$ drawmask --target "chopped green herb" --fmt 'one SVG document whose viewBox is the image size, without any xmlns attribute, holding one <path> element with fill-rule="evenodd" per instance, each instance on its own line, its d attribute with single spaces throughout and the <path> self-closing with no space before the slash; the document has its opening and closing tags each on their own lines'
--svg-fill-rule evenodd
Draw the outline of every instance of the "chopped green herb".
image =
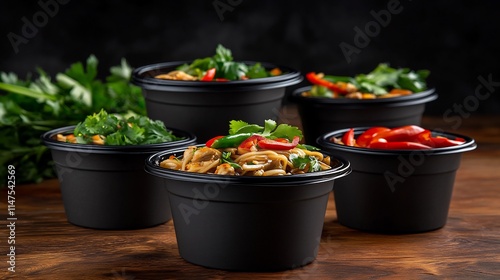
<svg viewBox="0 0 500 280">
<path fill-rule="evenodd" d="M 316 172 L 321 170 L 321 166 L 318 159 L 316 157 L 312 156 L 307 156 L 301 157 L 296 154 L 290 154 L 289 158 L 292 163 L 294 167 L 302 170 L 306 170 L 307 168 L 307 172 Z"/>
<path fill-rule="evenodd" d="M 109 114 L 102 109 L 100 112 L 89 116 L 82 122 L 77 125 L 74 130 L 74 134 L 77 138 L 77 143 L 83 143 L 88 144 L 92 143 L 92 136 L 97 135 L 104 136 L 104 145 L 135 145 L 154 144 L 173 141 L 181 139 L 167 131 L 162 121 L 154 121 L 144 116 L 133 116 L 126 119 L 120 119 L 114 115 Z"/>
<path fill-rule="evenodd" d="M 233 161 L 231 158 L 232 153 L 227 151 L 223 151 L 225 152 L 222 152 L 221 163 L 226 163 L 230 164 L 233 168 L 237 169 L 241 169 L 241 166 Z"/>
</svg>

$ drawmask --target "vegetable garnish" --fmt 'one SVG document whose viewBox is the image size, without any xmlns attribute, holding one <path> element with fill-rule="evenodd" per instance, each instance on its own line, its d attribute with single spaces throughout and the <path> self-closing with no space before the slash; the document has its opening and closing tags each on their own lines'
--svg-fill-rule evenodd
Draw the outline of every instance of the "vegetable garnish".
<svg viewBox="0 0 500 280">
<path fill-rule="evenodd" d="M 189 80 L 212 81 L 222 82 L 227 81 L 244 80 L 269 77 L 281 75 L 282 73 L 281 69 L 277 68 L 268 70 L 259 63 L 257 63 L 250 65 L 240 62 L 233 61 L 232 51 L 219 44 L 216 49 L 214 56 L 197 59 L 190 64 L 185 64 L 180 66 L 174 71 L 164 74 L 158 75 L 154 78 L 172 80 Z"/>
<path fill-rule="evenodd" d="M 253 137 L 251 140 L 255 142 L 253 146 L 257 145 L 265 149 L 271 149 L 282 150 L 291 149 L 297 146 L 302 138 L 302 132 L 296 127 L 285 124 L 278 125 L 274 120 L 266 120 L 264 126 L 264 127 L 254 124 L 249 124 L 243 121 L 232 120 L 230 123 L 229 135 L 215 137 L 218 139 L 210 139 L 206 144 L 207 147 L 216 148 L 224 148 L 237 147 L 244 144 L 248 145 L 248 140 L 246 144 L 243 142 Z"/>
<path fill-rule="evenodd" d="M 397 127 L 392 129 L 384 127 L 373 127 L 366 130 L 356 138 L 354 138 L 354 131 L 352 128 L 345 132 L 341 139 L 333 137 L 330 141 L 334 143 L 363 148 L 384 149 L 412 150 L 415 149 L 427 149 L 448 147 L 460 145 L 466 142 L 461 138 L 451 139 L 441 136 L 433 136 L 430 130 L 425 129 L 415 125 L 409 125 L 407 126 Z"/>
<path fill-rule="evenodd" d="M 65 142 L 84 144 L 113 145 L 137 145 L 154 144 L 180 140 L 181 138 L 175 136 L 169 131 L 165 127 L 162 121 L 154 121 L 144 116 L 132 116 L 126 119 L 117 117 L 102 110 L 100 112 L 89 116 L 75 127 L 73 134 L 66 135 L 58 134 L 57 140 Z"/>
<path fill-rule="evenodd" d="M 427 89 L 426 80 L 430 73 L 428 70 L 423 70 L 413 71 L 407 68 L 400 68 L 398 69 L 392 68 L 387 64 L 381 63 L 371 72 L 367 74 L 360 74 L 353 77 L 324 75 L 323 73 L 308 72 L 306 77 L 313 85 L 310 91 L 302 93 L 303 96 L 338 98 L 369 99 L 394 97 L 408 95 L 426 90 Z"/>
<path fill-rule="evenodd" d="M 329 156 L 325 156 L 315 147 L 299 143 L 302 137 L 302 132 L 296 127 L 285 124 L 278 124 L 273 120 L 266 120 L 263 126 L 235 120 L 230 122 L 229 134 L 215 137 L 207 141 L 204 147 L 189 146 L 181 156 L 167 159 L 161 162 L 160 167 L 191 172 L 225 175 L 268 176 L 299 174 L 331 169 Z"/>
<path fill-rule="evenodd" d="M 13 73 L 0 72 L 0 160 L 1 166 L 13 165 L 23 167 L 19 169 L 18 183 L 39 182 L 44 179 L 57 177 L 49 150 L 41 143 L 40 134 L 56 128 L 77 124 L 87 116 L 102 109 L 106 110 L 110 113 L 146 115 L 145 102 L 140 88 L 130 83 L 132 68 L 123 58 L 120 65 L 111 67 L 109 75 L 103 80 L 97 77 L 98 59 L 92 55 L 84 62 L 73 63 L 66 71 L 56 74 L 53 79 L 41 69 L 37 70 L 38 77 L 29 76 L 23 80 Z M 1 169 L 0 174 L 1 178 L 7 176 L 6 169 Z M 2 180 L 0 186 L 7 182 Z"/>
</svg>

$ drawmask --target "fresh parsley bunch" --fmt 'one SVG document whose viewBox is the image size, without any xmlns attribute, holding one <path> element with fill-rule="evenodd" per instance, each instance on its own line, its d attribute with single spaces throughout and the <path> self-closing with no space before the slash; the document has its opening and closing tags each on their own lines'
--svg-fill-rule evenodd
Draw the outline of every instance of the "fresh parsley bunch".
<svg viewBox="0 0 500 280">
<path fill-rule="evenodd" d="M 47 148 L 41 143 L 40 135 L 44 132 L 57 128 L 70 125 L 75 125 L 87 116 L 104 109 L 111 113 L 118 113 L 122 114 L 133 113 L 141 115 L 146 115 L 145 104 L 141 89 L 129 83 L 132 69 L 124 58 L 120 65 L 111 67 L 110 74 L 104 81 L 97 78 L 98 59 L 92 55 L 84 63 L 78 62 L 73 64 L 65 71 L 55 76 L 55 82 L 44 70 L 38 69 L 38 78 L 34 79 L 30 76 L 23 80 L 13 73 L 0 72 L 0 177 L 5 178 L 7 170 L 6 166 L 10 164 L 16 166 L 17 178 L 17 183 L 39 182 L 45 178 L 54 178 L 55 174 L 50 154 Z M 5 185 L 5 181 L 1 181 L 0 186 Z"/>
</svg>

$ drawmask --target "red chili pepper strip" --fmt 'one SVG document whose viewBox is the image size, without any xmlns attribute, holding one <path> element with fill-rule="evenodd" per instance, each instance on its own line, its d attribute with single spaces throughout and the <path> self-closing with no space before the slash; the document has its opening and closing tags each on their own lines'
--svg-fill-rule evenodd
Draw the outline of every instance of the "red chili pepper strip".
<svg viewBox="0 0 500 280">
<path fill-rule="evenodd" d="M 216 140 L 217 140 L 225 136 L 217 136 L 215 137 L 214 137 L 208 140 L 205 145 L 210 148 Z"/>
<path fill-rule="evenodd" d="M 263 139 L 258 142 L 258 146 L 264 149 L 279 150 L 287 150 L 295 148 L 299 143 L 300 139 L 298 136 L 295 136 L 292 141 L 293 142 L 289 142 L 287 141 L 289 140 L 280 138 L 275 140 L 264 138 L 266 139 Z"/>
<path fill-rule="evenodd" d="M 321 78 L 314 72 L 310 72 L 306 74 L 306 77 L 312 84 L 324 86 L 333 91 L 342 94 L 346 94 L 348 93 L 345 88 L 343 88 L 327 80 Z"/>
<path fill-rule="evenodd" d="M 374 136 L 378 133 L 386 131 L 388 131 L 391 129 L 384 127 L 374 127 L 370 128 L 357 137 L 356 142 L 356 144 L 360 147 L 364 147 L 368 146 Z"/>
<path fill-rule="evenodd" d="M 216 72 L 216 68 L 211 68 L 207 70 L 205 74 L 201 79 L 201 81 L 212 81 L 214 79 Z"/>
<path fill-rule="evenodd" d="M 352 128 L 345 133 L 344 134 L 342 138 L 342 143 L 343 141 L 344 145 L 350 146 L 354 146 L 355 144 L 354 133 L 354 129 Z"/>
<path fill-rule="evenodd" d="M 391 129 L 388 131 L 383 131 L 378 133 L 373 137 L 372 142 L 376 142 L 378 139 L 383 138 L 389 142 L 414 141 L 417 135 L 425 131 L 425 129 L 415 125 L 407 125 L 409 126 L 404 126 Z"/>
<path fill-rule="evenodd" d="M 431 147 L 426 145 L 414 142 L 389 142 L 377 141 L 375 142 L 371 142 L 368 147 L 369 148 L 378 149 L 399 150 L 408 150 L 427 149 L 431 149 Z"/>
</svg>

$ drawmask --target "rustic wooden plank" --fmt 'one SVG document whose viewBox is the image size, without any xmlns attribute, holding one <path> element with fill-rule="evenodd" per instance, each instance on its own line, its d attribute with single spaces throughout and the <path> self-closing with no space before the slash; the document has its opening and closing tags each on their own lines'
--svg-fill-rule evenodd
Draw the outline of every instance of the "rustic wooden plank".
<svg viewBox="0 0 500 280">
<path fill-rule="evenodd" d="M 333 195 L 330 196 L 317 260 L 305 267 L 282 272 L 258 273 L 230 272 L 205 268 L 185 262 L 178 253 L 172 221 L 159 226 L 141 230 L 115 231 L 85 229 L 68 223 L 65 216 L 57 180 L 49 180 L 39 184 L 25 185 L 16 187 L 16 207 L 18 220 L 16 224 L 16 274 L 8 272 L 5 253 L 7 249 L 6 238 L 0 240 L 2 256 L 0 278 L 49 279 L 265 279 L 326 279 L 330 278 L 349 279 L 369 278 L 373 279 L 430 278 L 470 279 L 474 278 L 499 279 L 500 273 L 500 117 L 468 119 L 457 131 L 474 137 L 479 143 L 478 150 L 464 154 L 457 176 L 447 225 L 442 229 L 421 234 L 391 235 L 367 233 L 347 228 L 337 222 Z M 0 219 L 2 223 L 2 236 L 5 236 L 6 210 L 6 190 L 3 188 L 0 209 Z M 438 126 L 443 124 L 439 118 L 425 118 L 423 124 Z"/>
</svg>

